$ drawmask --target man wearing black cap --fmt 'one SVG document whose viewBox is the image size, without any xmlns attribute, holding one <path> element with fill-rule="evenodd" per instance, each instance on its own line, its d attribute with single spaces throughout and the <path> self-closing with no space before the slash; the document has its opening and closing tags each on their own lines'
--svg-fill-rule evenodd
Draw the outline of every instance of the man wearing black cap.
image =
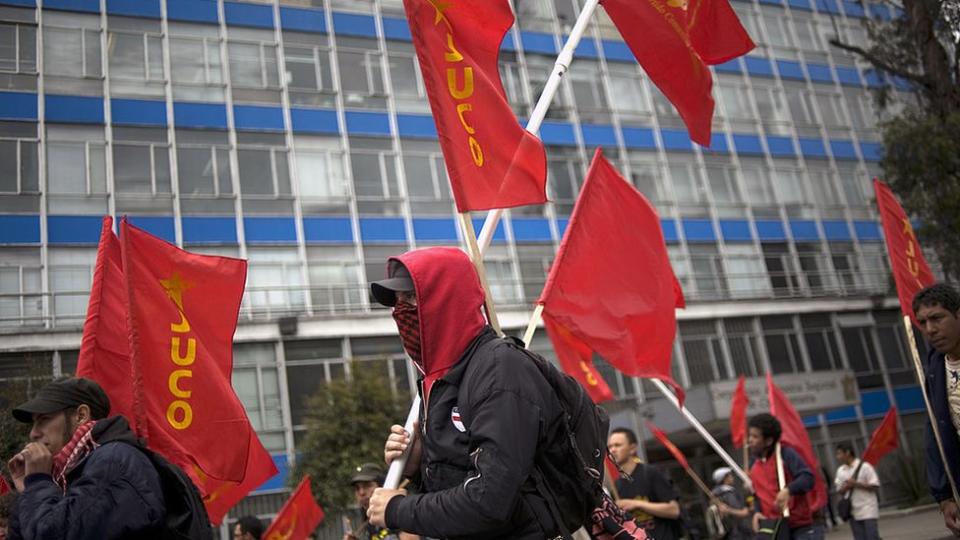
<svg viewBox="0 0 960 540">
<path fill-rule="evenodd" d="M 364 463 L 356 468 L 356 472 L 351 479 L 351 483 L 354 489 L 356 502 L 365 518 L 369 506 L 370 498 L 376 489 L 382 485 L 385 475 L 382 467 L 374 463 Z M 364 519 L 360 526 L 344 534 L 343 540 L 418 540 L 418 536 L 409 534 L 375 525 Z"/>
<path fill-rule="evenodd" d="M 95 381 L 70 377 L 56 380 L 43 387 L 34 398 L 13 409 L 13 416 L 19 421 L 32 424 L 29 443 L 7 463 L 16 488 L 20 492 L 17 511 L 11 524 L 11 537 L 35 538 L 103 539 L 148 537 L 163 528 L 166 515 L 163 493 L 158 473 L 148 457 L 135 446 L 139 444 L 124 418 L 119 416 L 107 418 L 110 408 L 109 398 Z"/>
</svg>

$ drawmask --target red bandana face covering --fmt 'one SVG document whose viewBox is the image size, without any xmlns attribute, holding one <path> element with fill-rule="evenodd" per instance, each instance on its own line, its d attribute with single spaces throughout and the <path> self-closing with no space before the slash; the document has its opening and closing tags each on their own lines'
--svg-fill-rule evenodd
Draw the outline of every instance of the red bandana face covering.
<svg viewBox="0 0 960 540">
<path fill-rule="evenodd" d="M 393 311 L 393 317 L 397 325 L 402 343 L 406 351 L 420 371 L 423 372 L 421 353 L 421 341 L 419 323 L 419 314 L 417 306 L 405 302 L 397 301 Z"/>
<path fill-rule="evenodd" d="M 70 440 L 53 458 L 52 475 L 55 481 L 62 489 L 66 491 L 66 476 L 91 452 L 99 445 L 93 439 L 92 429 L 96 422 L 91 420 L 78 426 Z"/>
</svg>

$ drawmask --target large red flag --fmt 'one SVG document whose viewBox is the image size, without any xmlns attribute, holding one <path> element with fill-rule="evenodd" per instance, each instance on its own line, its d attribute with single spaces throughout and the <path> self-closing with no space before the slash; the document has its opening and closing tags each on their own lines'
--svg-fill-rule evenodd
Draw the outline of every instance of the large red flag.
<svg viewBox="0 0 960 540">
<path fill-rule="evenodd" d="M 902 312 L 910 316 L 916 325 L 916 319 L 912 307 L 913 296 L 921 289 L 934 283 L 935 278 L 919 246 L 911 222 L 888 186 L 875 178 L 873 183 L 887 245 L 891 266 L 895 281 Z"/>
<path fill-rule="evenodd" d="M 684 469 L 688 469 L 689 465 L 684 455 L 669 439 L 667 435 L 654 424 L 651 421 L 647 420 L 647 427 L 659 442 L 664 445 L 674 458 Z"/>
<path fill-rule="evenodd" d="M 306 475 L 293 494 L 283 506 L 269 527 L 262 535 L 263 540 L 304 540 L 312 533 L 325 517 L 322 509 L 316 502 L 311 491 L 310 476 Z"/>
<path fill-rule="evenodd" d="M 730 426 L 732 442 L 735 448 L 741 448 L 745 443 L 745 439 L 747 428 L 747 408 L 749 404 L 749 399 L 746 393 L 745 386 L 745 377 L 741 375 L 732 399 L 730 417 Z"/>
<path fill-rule="evenodd" d="M 462 212 L 545 203 L 546 161 L 543 145 L 540 140 L 520 126 L 506 98 L 499 74 L 498 59 L 500 44 L 514 20 L 508 0 L 404 0 L 404 5 L 458 210 Z"/>
<path fill-rule="evenodd" d="M 215 525 L 220 523 L 227 512 L 243 499 L 250 492 L 256 489 L 277 474 L 277 469 L 272 457 L 263 446 L 255 432 L 251 431 L 249 442 L 247 464 L 247 472 L 242 482 L 233 482 L 214 479 L 207 476 L 197 466 L 193 466 L 192 473 L 203 496 L 204 505 L 212 521 Z"/>
<path fill-rule="evenodd" d="M 595 403 L 612 400 L 615 396 L 596 368 L 592 360 L 593 351 L 587 345 L 573 337 L 568 329 L 551 320 L 545 320 L 545 328 L 554 346 L 560 364 L 564 371 L 579 381 Z"/>
<path fill-rule="evenodd" d="M 692 140 L 704 146 L 709 146 L 714 102 L 712 96 L 712 77 L 706 65 L 719 64 L 746 53 L 756 47 L 726 0 L 600 0 L 638 61 L 656 85 L 674 105 L 687 126 Z"/>
<path fill-rule="evenodd" d="M 827 501 L 827 492 L 823 476 L 820 472 L 821 466 L 815 454 L 807 432 L 800 416 L 790 401 L 773 380 L 772 376 L 768 373 L 767 378 L 768 394 L 770 413 L 779 420 L 782 430 L 781 441 L 783 445 L 791 447 L 798 452 L 813 474 L 815 481 L 815 488 L 806 494 L 811 510 L 816 510 L 823 507 Z"/>
<path fill-rule="evenodd" d="M 12 491 L 7 481 L 4 476 L 0 475 L 0 495 L 3 495 Z"/>
<path fill-rule="evenodd" d="M 898 447 L 898 438 L 897 434 L 898 428 L 897 415 L 895 407 L 891 407 L 886 414 L 882 422 L 873 433 L 868 445 L 862 457 L 863 461 L 876 465 L 882 457 L 894 449 Z"/>
<path fill-rule="evenodd" d="M 672 348 L 676 330 L 675 309 L 682 300 L 677 281 L 671 267 L 659 219 L 653 206 L 613 168 L 598 148 L 538 303 L 544 304 L 543 318 L 547 324 L 556 324 L 568 330 L 571 337 L 598 354 L 616 368 L 627 375 L 660 379 L 673 386 L 682 404 L 684 391 L 673 381 L 671 369 Z"/>
</svg>

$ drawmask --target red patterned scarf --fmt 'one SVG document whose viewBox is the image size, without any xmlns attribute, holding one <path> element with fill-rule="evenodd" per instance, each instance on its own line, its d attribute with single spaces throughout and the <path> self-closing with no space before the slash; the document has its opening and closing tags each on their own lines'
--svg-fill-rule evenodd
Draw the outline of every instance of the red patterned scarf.
<svg viewBox="0 0 960 540">
<path fill-rule="evenodd" d="M 93 419 L 78 426 L 69 442 L 53 458 L 52 476 L 55 482 L 65 491 L 67 486 L 66 477 L 89 453 L 99 446 L 93 439 L 92 429 L 96 423 Z"/>
<path fill-rule="evenodd" d="M 410 357 L 421 372 L 425 372 L 422 363 L 419 315 L 418 307 L 409 303 L 398 301 L 395 305 L 393 312 L 393 317 L 397 325 L 402 344 Z"/>
</svg>

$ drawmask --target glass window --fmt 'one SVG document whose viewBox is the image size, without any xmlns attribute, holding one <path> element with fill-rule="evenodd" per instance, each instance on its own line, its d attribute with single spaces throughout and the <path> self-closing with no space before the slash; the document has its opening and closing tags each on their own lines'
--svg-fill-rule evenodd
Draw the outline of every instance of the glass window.
<svg viewBox="0 0 960 540">
<path fill-rule="evenodd" d="M 650 110 L 645 91 L 639 74 L 633 66 L 627 67 L 619 65 L 610 65 L 608 77 L 610 88 L 610 94 L 613 109 L 622 114 L 649 114 Z"/>
<path fill-rule="evenodd" d="M 674 195 L 677 201 L 681 203 L 702 203 L 705 199 L 705 190 L 699 172 L 698 168 L 691 158 L 687 158 L 674 156 L 669 156 L 668 160 Z"/>
<path fill-rule="evenodd" d="M 279 87 L 279 75 L 276 60 L 276 45 L 271 43 L 243 42 L 230 41 L 227 46 L 230 65 L 230 77 L 232 85 L 242 88 L 262 89 Z"/>
<path fill-rule="evenodd" d="M 359 150 L 351 150 L 351 166 L 355 192 L 358 197 L 391 198 L 396 198 L 400 196 L 398 181 L 396 153 L 386 150 Z"/>
<path fill-rule="evenodd" d="M 308 246 L 307 251 L 307 262 L 312 306 L 316 313 L 335 313 L 360 309 L 366 296 L 367 286 L 362 281 L 360 264 L 357 258 L 356 250 L 351 246 Z"/>
<path fill-rule="evenodd" d="M 772 186 L 766 169 L 759 160 L 742 159 L 741 162 L 741 173 L 743 176 L 745 192 L 749 204 L 762 206 L 772 204 L 774 200 Z"/>
<path fill-rule="evenodd" d="M 582 59 L 577 62 L 573 63 L 566 77 L 570 82 L 577 111 L 583 121 L 588 122 L 600 122 L 609 120 L 609 108 L 603 83 L 603 76 L 598 62 L 590 60 Z"/>
<path fill-rule="evenodd" d="M 515 2 L 517 18 L 521 29 L 525 29 L 543 31 L 548 31 L 552 30 L 552 22 L 554 18 L 553 5 L 552 0 L 518 0 Z"/>
<path fill-rule="evenodd" d="M 750 377 L 759 376 L 763 371 L 762 364 L 756 335 L 753 326 L 753 320 L 749 318 L 724 319 L 724 328 L 728 347 L 735 374 Z"/>
<path fill-rule="evenodd" d="M 843 368 L 842 360 L 837 342 L 837 336 L 830 322 L 829 316 L 817 315 L 803 315 L 801 317 L 804 333 L 803 337 L 813 370 L 834 370 Z"/>
<path fill-rule="evenodd" d="M 811 184 L 811 190 L 814 196 L 817 206 L 822 208 L 842 205 L 842 201 L 835 180 L 835 175 L 829 168 L 823 167 L 811 166 L 808 161 L 807 169 Z"/>
<path fill-rule="evenodd" d="M 717 299 L 726 296 L 727 287 L 724 272 L 723 263 L 715 244 L 689 244 L 689 248 L 692 273 L 696 287 L 698 298 L 704 300 Z"/>
<path fill-rule="evenodd" d="M 301 269 L 301 262 L 294 247 L 249 247 L 248 252 L 249 269 L 244 304 L 249 307 L 253 317 L 264 316 L 269 317 L 287 313 L 295 313 L 303 310 L 306 289 L 304 285 Z"/>
<path fill-rule="evenodd" d="M 241 191 L 244 196 L 251 195 L 284 196 L 291 194 L 286 150 L 281 148 L 269 148 L 240 146 L 238 150 L 238 164 L 240 175 Z"/>
<path fill-rule="evenodd" d="M 97 78 L 102 75 L 101 63 L 100 30 L 76 28 L 64 28 L 44 26 L 44 74 L 79 78 L 86 77 Z"/>
<path fill-rule="evenodd" d="M 787 245 L 782 243 L 763 243 L 762 247 L 765 265 L 773 287 L 774 296 L 795 296 L 800 294 L 800 280 L 798 275 L 796 263 Z"/>
<path fill-rule="evenodd" d="M 807 285 L 813 294 L 822 294 L 834 291 L 837 283 L 831 269 L 830 264 L 819 243 L 797 243 L 796 247 L 801 270 Z"/>
<path fill-rule="evenodd" d="M 388 62 L 393 93 L 398 110 L 402 112 L 429 112 L 429 102 L 426 97 L 426 92 L 420 74 L 418 61 L 411 45 L 391 42 L 388 57 Z"/>
<path fill-rule="evenodd" d="M 536 301 L 541 293 L 545 284 L 547 274 L 554 257 L 554 250 L 553 245 L 518 243 L 517 250 L 519 267 L 525 299 L 530 302 Z"/>
<path fill-rule="evenodd" d="M 339 43 L 346 45 L 338 49 L 337 53 L 340 79 L 340 87 L 346 107 L 373 108 L 382 109 L 386 107 L 385 86 L 383 76 L 382 56 L 379 50 L 379 46 L 375 40 L 353 38 L 355 39 L 338 39 Z"/>
<path fill-rule="evenodd" d="M 36 140 L 0 139 L 0 192 L 13 193 L 39 192 L 38 179 L 38 165 L 37 144 Z"/>
<path fill-rule="evenodd" d="M 583 178 L 584 173 L 579 153 L 575 148 L 559 147 L 551 147 L 547 149 L 548 167 L 548 180 L 554 199 L 560 202 L 569 203 L 571 208 L 579 189 L 579 183 Z"/>
<path fill-rule="evenodd" d="M 321 107 L 334 107 L 336 89 L 332 79 L 331 66 L 331 55 L 325 39 L 321 40 L 324 45 L 318 45 L 316 35 L 303 35 L 284 32 L 284 50 L 286 73 L 291 104 Z"/>
<path fill-rule="evenodd" d="M 801 170 L 797 168 L 775 165 L 772 176 L 777 195 L 780 203 L 786 205 L 797 205 L 805 203 L 806 199 L 803 188 L 806 182 Z"/>
<path fill-rule="evenodd" d="M 158 35 L 111 32 L 108 35 L 108 45 L 110 74 L 111 78 L 125 78 L 138 80 L 157 81 L 163 81 L 163 66 L 161 37 Z"/>
<path fill-rule="evenodd" d="M 504 246 L 491 246 L 486 254 L 484 263 L 487 279 L 494 301 L 501 304 L 510 304 L 515 305 L 521 300 L 517 286 L 518 282 L 514 272 L 513 260 Z"/>
<path fill-rule="evenodd" d="M 91 247 L 77 248 L 51 247 L 49 251 L 49 275 L 52 300 L 52 316 L 58 321 L 64 322 L 71 321 L 76 323 L 83 320 L 88 302 L 89 292 L 96 255 L 96 248 Z"/>
<path fill-rule="evenodd" d="M 104 163 L 105 157 L 105 145 L 101 142 L 74 143 L 53 141 L 47 143 L 47 159 L 48 189 L 51 193 L 70 194 L 81 194 L 106 193 L 106 180 Z"/>
<path fill-rule="evenodd" d="M 669 199 L 664 192 L 661 182 L 660 168 L 656 162 L 656 156 L 649 153 L 629 152 L 630 166 L 630 174 L 632 182 L 652 203 L 656 204 Z"/>
<path fill-rule="evenodd" d="M 41 261 L 39 248 L 0 247 L 0 326 L 42 325 L 43 303 L 41 292 Z"/>
<path fill-rule="evenodd" d="M 750 102 L 749 95 L 745 86 L 741 84 L 732 84 L 728 82 L 721 82 L 717 87 L 717 94 L 722 105 L 722 110 L 725 117 L 729 119 L 736 120 L 753 119 L 755 116 Z"/>
<path fill-rule="evenodd" d="M 0 23 L 0 72 L 17 73 L 36 73 L 36 26 L 7 23 Z"/>
<path fill-rule="evenodd" d="M 867 199 L 865 193 L 865 187 L 863 179 L 867 178 L 866 175 L 855 166 L 851 165 L 838 163 L 837 167 L 840 179 L 841 186 L 848 206 L 853 207 L 864 207 L 867 203 Z"/>
<path fill-rule="evenodd" d="M 770 295 L 770 283 L 762 257 L 757 247 L 751 244 L 727 244 L 724 249 L 724 261 L 726 265 L 727 282 L 729 287 L 731 296 L 736 297 L 764 297 Z"/>
<path fill-rule="evenodd" d="M 295 158 L 300 197 L 311 198 L 343 198 L 349 196 L 349 184 L 344 163 L 345 157 L 339 139 L 330 138 L 295 136 Z"/>
<path fill-rule="evenodd" d="M 182 195 L 228 195 L 233 193 L 229 155 L 229 149 L 223 146 L 188 144 L 178 144 L 177 149 L 179 188 Z"/>
<path fill-rule="evenodd" d="M 508 101 L 518 110 L 527 103 L 524 91 L 526 87 L 524 83 L 519 64 L 516 57 L 516 53 L 505 51 L 501 51 L 499 62 L 499 68 L 501 79 Z"/>
<path fill-rule="evenodd" d="M 815 93 L 824 123 L 828 126 L 837 127 L 849 127 L 850 123 L 847 118 L 845 110 L 843 106 L 841 96 L 833 93 L 821 93 Z"/>
<path fill-rule="evenodd" d="M 526 59 L 528 76 L 530 81 L 531 96 L 536 101 L 542 93 L 555 64 L 555 58 L 534 54 L 527 54 Z M 561 85 L 549 107 L 546 118 L 551 119 L 567 119 L 569 113 L 570 101 L 562 85 Z"/>
<path fill-rule="evenodd" d="M 224 100 L 223 89 L 223 70 L 218 37 L 191 37 L 171 36 L 169 41 L 174 99 L 220 101 Z"/>
<path fill-rule="evenodd" d="M 114 132 L 113 159 L 115 188 L 118 194 L 141 194 L 146 195 L 169 194 L 171 190 L 169 167 L 169 148 L 166 142 L 166 132 L 159 130 L 123 130 L 119 128 Z"/>
<path fill-rule="evenodd" d="M 723 204 L 730 204 L 742 202 L 742 198 L 737 181 L 735 169 L 729 162 L 723 162 L 707 161 L 706 166 L 706 174 L 709 186 L 715 202 Z"/>
<path fill-rule="evenodd" d="M 717 380 L 729 378 L 725 356 L 722 349 L 721 340 L 714 321 L 683 321 L 678 324 L 684 356 L 692 385 L 703 384 Z"/>
<path fill-rule="evenodd" d="M 787 99 L 793 121 L 799 124 L 816 124 L 817 120 L 812 95 L 805 89 L 797 86 L 789 85 L 784 85 L 786 91 Z"/>
</svg>

